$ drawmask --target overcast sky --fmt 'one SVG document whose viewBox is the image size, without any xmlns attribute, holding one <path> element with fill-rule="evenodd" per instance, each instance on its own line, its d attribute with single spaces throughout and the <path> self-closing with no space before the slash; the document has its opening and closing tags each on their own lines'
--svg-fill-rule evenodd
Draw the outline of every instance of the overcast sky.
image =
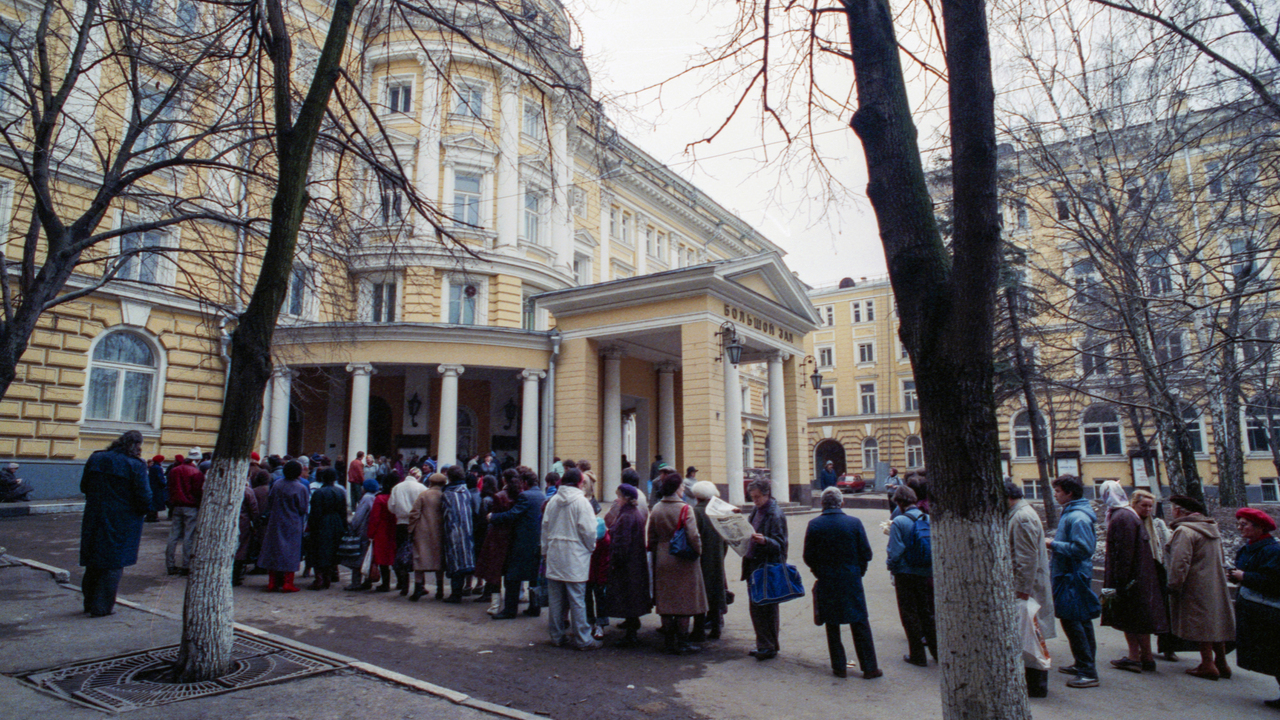
<svg viewBox="0 0 1280 720">
<path fill-rule="evenodd" d="M 660 91 L 640 91 L 679 73 L 706 47 L 718 43 L 734 19 L 735 2 L 697 0 L 565 0 L 580 25 L 584 50 L 594 81 L 593 94 L 605 100 L 611 118 L 625 136 L 687 178 L 787 251 L 786 263 L 812 286 L 832 285 L 845 276 L 858 277 L 884 274 L 885 265 L 870 204 L 865 197 L 866 174 L 861 148 L 846 121 L 830 120 L 820 127 L 820 151 L 829 170 L 844 183 L 844 188 L 830 188 L 807 161 L 764 164 L 783 150 L 777 133 L 764 132 L 752 116 L 739 119 L 711 144 L 686 153 L 686 145 L 709 134 L 722 122 L 735 97 L 712 72 L 700 72 L 667 85 Z M 846 66 L 835 66 L 829 79 L 848 88 L 852 86 L 852 70 Z"/>
</svg>

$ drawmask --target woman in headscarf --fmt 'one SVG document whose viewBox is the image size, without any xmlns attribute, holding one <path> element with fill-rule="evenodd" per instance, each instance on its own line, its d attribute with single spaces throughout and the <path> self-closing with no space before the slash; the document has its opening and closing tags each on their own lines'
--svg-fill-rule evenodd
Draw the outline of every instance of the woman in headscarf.
<svg viewBox="0 0 1280 720">
<path fill-rule="evenodd" d="M 267 526 L 258 564 L 270 573 L 266 590 L 270 592 L 277 591 L 289 593 L 299 591 L 292 581 L 302 560 L 302 546 L 309 490 L 299 479 L 302 475 L 302 465 L 295 460 L 285 464 L 282 479 L 274 484 L 268 496 L 266 511 L 268 515 Z"/>
<path fill-rule="evenodd" d="M 649 569 L 645 538 L 645 517 L 640 510 L 638 489 L 634 485 L 623 483 L 617 490 L 616 514 L 611 513 L 613 522 L 608 527 L 610 534 L 610 563 L 606 596 L 607 613 L 611 616 L 625 618 L 619 626 L 627 632 L 618 645 L 625 647 L 636 645 L 641 616 L 648 614 L 652 606 L 649 584 Z M 638 477 L 634 471 L 630 471 L 631 476 Z"/>
<path fill-rule="evenodd" d="M 392 474 L 384 473 L 379 476 L 379 490 L 373 501 L 368 524 L 368 533 L 373 545 L 373 553 L 372 564 L 378 567 L 381 579 L 380 585 L 376 588 L 377 592 L 390 592 L 391 568 L 396 556 L 396 516 L 388 507 L 391 491 L 399 479 Z"/>
<path fill-rule="evenodd" d="M 1122 486 L 1116 480 L 1108 480 L 1101 485 L 1098 491 L 1098 500 L 1103 506 L 1104 529 L 1109 522 L 1113 511 L 1118 508 L 1128 508 L 1129 500 Z"/>
<path fill-rule="evenodd" d="M 1151 647 L 1151 635 L 1169 631 L 1168 611 L 1164 591 L 1164 585 L 1151 538 L 1144 522 L 1154 511 L 1154 497 L 1148 492 L 1138 491 L 1133 502 L 1113 505 L 1107 519 L 1104 595 L 1111 598 L 1104 602 L 1102 623 L 1124 632 L 1128 648 L 1128 655 L 1110 662 L 1114 668 L 1137 673 L 1156 670 Z M 1124 491 L 1117 486 L 1109 494 L 1114 499 L 1115 490 L 1124 498 Z"/>
<path fill-rule="evenodd" d="M 520 489 L 515 469 L 503 470 L 504 487 L 491 498 L 487 498 L 488 505 L 481 510 L 485 514 L 487 527 L 483 543 L 477 558 L 475 575 L 484 583 L 484 593 L 480 599 L 492 602 L 487 611 L 491 616 L 501 610 L 501 581 L 512 534 L 512 527 L 508 525 L 494 525 L 487 522 L 488 515 L 509 511 L 520 494 Z"/>
<path fill-rule="evenodd" d="M 721 636 L 723 617 L 727 612 L 727 587 L 724 564 L 728 548 L 723 539 L 715 529 L 707 514 L 707 506 L 713 498 L 719 497 L 718 490 L 712 481 L 698 481 L 691 487 L 691 493 L 697 501 L 695 508 L 696 521 L 703 547 L 700 557 L 703 581 L 707 597 L 708 609 L 703 615 L 695 618 L 690 640 L 694 642 L 701 642 L 707 639 L 716 640 Z"/>
<path fill-rule="evenodd" d="M 317 477 L 322 486 L 312 494 L 308 519 L 310 540 L 310 566 L 315 569 L 315 579 L 308 589 L 315 590 L 328 589 L 337 578 L 337 549 L 347 529 L 346 511 L 347 507 L 347 498 L 345 493 L 335 485 L 337 478 L 336 471 L 328 466 L 319 470 Z"/>
<path fill-rule="evenodd" d="M 349 533 L 362 539 L 360 553 L 355 559 L 355 565 L 351 569 L 352 573 L 350 584 L 343 589 L 349 591 L 367 590 L 372 587 L 371 582 L 364 579 L 362 570 L 364 557 L 367 552 L 370 541 L 368 531 L 372 508 L 379 489 L 378 483 L 374 480 L 364 480 L 361 485 L 363 493 L 351 520 Z"/>
<path fill-rule="evenodd" d="M 443 532 L 442 488 L 447 481 L 442 473 L 433 473 L 428 478 L 429 487 L 415 501 L 410 514 L 408 527 L 413 547 L 413 564 L 415 589 L 409 599 L 415 602 L 427 594 L 426 585 L 426 572 L 435 573 L 437 600 L 443 599 Z"/>
<path fill-rule="evenodd" d="M 1237 664 L 1239 668 L 1273 676 L 1280 680 L 1280 543 L 1270 534 L 1278 528 L 1276 522 L 1266 513 L 1255 508 L 1241 508 L 1236 512 L 1237 527 L 1246 544 L 1237 553 L 1234 569 L 1228 573 L 1228 579 L 1241 585 L 1235 607 L 1236 614 Z M 1280 710 L 1280 699 L 1263 701 L 1269 707 Z"/>
</svg>

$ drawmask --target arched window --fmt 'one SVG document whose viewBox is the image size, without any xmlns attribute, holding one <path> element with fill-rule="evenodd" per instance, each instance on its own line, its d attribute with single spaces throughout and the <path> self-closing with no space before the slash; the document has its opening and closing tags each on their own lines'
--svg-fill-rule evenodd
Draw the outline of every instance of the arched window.
<svg viewBox="0 0 1280 720">
<path fill-rule="evenodd" d="M 1015 415 L 1013 422 L 1013 441 L 1015 458 L 1027 458 L 1034 457 L 1032 430 L 1029 412 L 1024 410 Z M 1041 415 L 1041 430 L 1047 434 L 1044 424 L 1043 415 Z"/>
<path fill-rule="evenodd" d="M 919 468 L 924 466 L 924 459 L 923 446 L 921 438 L 913 435 L 908 437 L 905 444 L 906 452 L 906 462 L 909 469 Z"/>
<path fill-rule="evenodd" d="M 148 341 L 135 332 L 121 330 L 112 332 L 100 338 L 92 352 L 85 412 L 85 419 L 145 424 L 152 423 L 159 365 L 156 351 Z"/>
<path fill-rule="evenodd" d="M 874 437 L 868 437 L 863 440 L 862 446 L 863 462 L 863 468 L 867 470 L 874 470 L 875 467 L 879 460 L 878 447 L 878 440 Z"/>
<path fill-rule="evenodd" d="M 752 431 L 745 431 L 742 438 L 743 468 L 749 468 L 754 466 L 754 437 Z"/>
<path fill-rule="evenodd" d="M 1085 456 L 1118 455 L 1123 453 L 1121 430 L 1117 413 L 1113 407 L 1106 405 L 1095 405 L 1088 408 L 1082 415 L 1082 429 L 1084 437 Z"/>
</svg>

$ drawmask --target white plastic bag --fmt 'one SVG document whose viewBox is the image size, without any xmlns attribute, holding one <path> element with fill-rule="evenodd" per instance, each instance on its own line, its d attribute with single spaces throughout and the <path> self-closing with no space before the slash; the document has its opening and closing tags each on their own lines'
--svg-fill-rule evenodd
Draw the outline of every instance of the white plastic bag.
<svg viewBox="0 0 1280 720">
<path fill-rule="evenodd" d="M 373 547 L 372 541 L 370 541 L 362 560 L 360 567 L 362 577 L 368 580 L 372 563 Z"/>
<path fill-rule="evenodd" d="M 1025 667 L 1048 671 L 1051 668 L 1051 661 L 1045 640 L 1036 618 L 1041 605 L 1033 598 L 1023 600 L 1019 599 L 1015 603 L 1019 618 L 1021 642 Z"/>
</svg>

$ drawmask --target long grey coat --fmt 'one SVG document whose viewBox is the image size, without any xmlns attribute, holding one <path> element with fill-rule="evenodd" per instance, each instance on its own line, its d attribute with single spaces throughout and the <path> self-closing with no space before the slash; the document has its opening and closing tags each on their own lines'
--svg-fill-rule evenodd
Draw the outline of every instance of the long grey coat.
<svg viewBox="0 0 1280 720">
<path fill-rule="evenodd" d="M 678 528 L 682 508 L 688 512 L 683 526 L 690 546 L 701 554 L 703 546 L 693 509 L 676 496 L 667 496 L 655 505 L 649 517 L 648 546 L 654 553 L 654 591 L 655 611 L 661 615 L 684 616 L 701 615 L 709 610 L 700 559 L 684 560 L 671 555 L 669 548 L 672 537 Z"/>
<path fill-rule="evenodd" d="M 257 563 L 258 568 L 280 572 L 296 572 L 301 562 L 303 537 L 309 499 L 309 489 L 302 481 L 281 479 L 275 482 L 269 493 L 265 512 L 268 516 L 263 543 Z"/>
<path fill-rule="evenodd" d="M 1168 574 L 1167 584 L 1170 591 L 1171 633 L 1184 640 L 1195 642 L 1224 642 L 1235 639 L 1235 619 L 1223 568 L 1224 558 L 1218 526 L 1215 521 L 1197 513 L 1171 521 L 1173 532 L 1165 555 Z"/>
<path fill-rule="evenodd" d="M 1015 593 L 1024 593 L 1035 599 L 1041 606 L 1036 618 L 1045 639 L 1056 637 L 1053 602 L 1049 568 L 1049 561 L 1043 526 L 1037 511 L 1023 498 L 1009 511 L 1008 522 L 1011 550 L 1013 589 Z"/>
</svg>

